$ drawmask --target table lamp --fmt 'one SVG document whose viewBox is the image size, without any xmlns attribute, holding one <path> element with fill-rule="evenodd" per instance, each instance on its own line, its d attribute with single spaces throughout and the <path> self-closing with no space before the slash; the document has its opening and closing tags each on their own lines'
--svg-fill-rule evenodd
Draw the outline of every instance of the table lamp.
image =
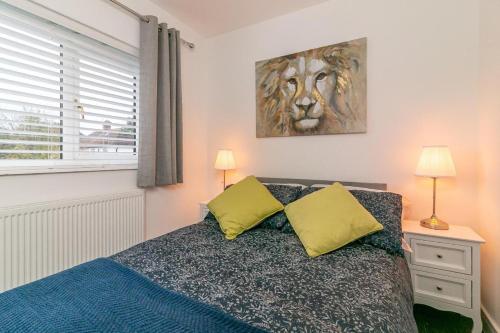
<svg viewBox="0 0 500 333">
<path fill-rule="evenodd" d="M 436 182 L 437 178 L 446 177 L 452 177 L 456 175 L 455 167 L 449 148 L 446 146 L 424 146 L 422 150 L 420 158 L 415 174 L 419 176 L 429 177 L 433 179 L 433 211 L 431 217 L 420 221 L 421 226 L 433 229 L 446 230 L 450 228 L 447 223 L 437 218 L 435 210 L 436 206 Z"/>
<path fill-rule="evenodd" d="M 216 160 L 215 163 L 215 169 L 219 170 L 223 170 L 224 175 L 223 186 L 223 191 L 226 187 L 226 171 L 229 170 L 235 169 L 235 161 L 234 156 L 232 150 L 219 150 L 217 154 Z"/>
</svg>

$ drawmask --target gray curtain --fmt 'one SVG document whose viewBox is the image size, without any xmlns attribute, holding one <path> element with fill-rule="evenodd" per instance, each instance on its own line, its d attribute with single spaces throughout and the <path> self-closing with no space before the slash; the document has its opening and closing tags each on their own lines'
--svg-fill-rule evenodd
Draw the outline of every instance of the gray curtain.
<svg viewBox="0 0 500 333">
<path fill-rule="evenodd" d="M 158 17 L 148 16 L 149 22 L 141 21 L 140 42 L 140 93 L 139 108 L 140 112 L 139 123 L 139 154 L 137 183 L 139 187 L 148 187 L 183 183 L 182 142 L 182 105 L 180 59 L 180 32 L 174 29 L 168 29 L 167 24 L 158 24 Z"/>
</svg>

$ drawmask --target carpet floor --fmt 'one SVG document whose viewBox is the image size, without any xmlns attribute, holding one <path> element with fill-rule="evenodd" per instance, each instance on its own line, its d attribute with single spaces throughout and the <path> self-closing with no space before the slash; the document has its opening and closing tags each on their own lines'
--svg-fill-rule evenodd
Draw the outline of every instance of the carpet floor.
<svg viewBox="0 0 500 333">
<path fill-rule="evenodd" d="M 472 329 L 473 323 L 471 319 L 456 313 L 452 312 L 440 311 L 428 306 L 417 304 L 414 307 L 414 314 L 418 327 L 419 333 L 470 333 Z"/>
</svg>

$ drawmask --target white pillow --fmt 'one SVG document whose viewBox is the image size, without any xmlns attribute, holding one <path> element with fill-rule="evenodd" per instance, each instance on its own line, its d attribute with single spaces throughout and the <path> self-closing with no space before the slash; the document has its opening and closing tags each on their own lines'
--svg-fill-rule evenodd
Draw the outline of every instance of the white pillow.
<svg viewBox="0 0 500 333">
<path fill-rule="evenodd" d="M 375 189 L 361 187 L 351 186 L 344 186 L 349 190 L 360 190 L 376 192 L 387 192 L 387 191 Z"/>
<path fill-rule="evenodd" d="M 263 183 L 261 184 L 268 185 L 284 185 L 288 186 L 301 187 L 301 189 L 303 189 L 307 187 L 307 186 L 301 184 L 291 183 Z"/>
<path fill-rule="evenodd" d="M 349 186 L 344 186 L 346 189 L 351 190 L 360 190 L 376 192 L 386 192 L 386 191 L 375 189 L 367 188 L 363 187 Z M 312 187 L 319 188 L 330 186 L 332 184 L 314 184 L 310 186 Z"/>
<path fill-rule="evenodd" d="M 329 186 L 333 184 L 333 183 L 331 184 L 314 184 L 309 187 L 317 188 L 321 188 Z"/>
</svg>

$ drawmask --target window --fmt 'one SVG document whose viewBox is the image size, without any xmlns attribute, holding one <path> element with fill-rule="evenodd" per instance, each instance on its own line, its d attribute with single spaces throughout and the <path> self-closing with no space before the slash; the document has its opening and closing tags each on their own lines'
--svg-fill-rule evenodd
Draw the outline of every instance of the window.
<svg viewBox="0 0 500 333">
<path fill-rule="evenodd" d="M 30 169 L 37 170 L 77 168 L 122 168 L 135 166 L 137 162 L 138 114 L 138 84 L 139 66 L 137 57 L 10 6 L 2 3 L 0 7 L 0 170 L 19 169 Z"/>
</svg>

